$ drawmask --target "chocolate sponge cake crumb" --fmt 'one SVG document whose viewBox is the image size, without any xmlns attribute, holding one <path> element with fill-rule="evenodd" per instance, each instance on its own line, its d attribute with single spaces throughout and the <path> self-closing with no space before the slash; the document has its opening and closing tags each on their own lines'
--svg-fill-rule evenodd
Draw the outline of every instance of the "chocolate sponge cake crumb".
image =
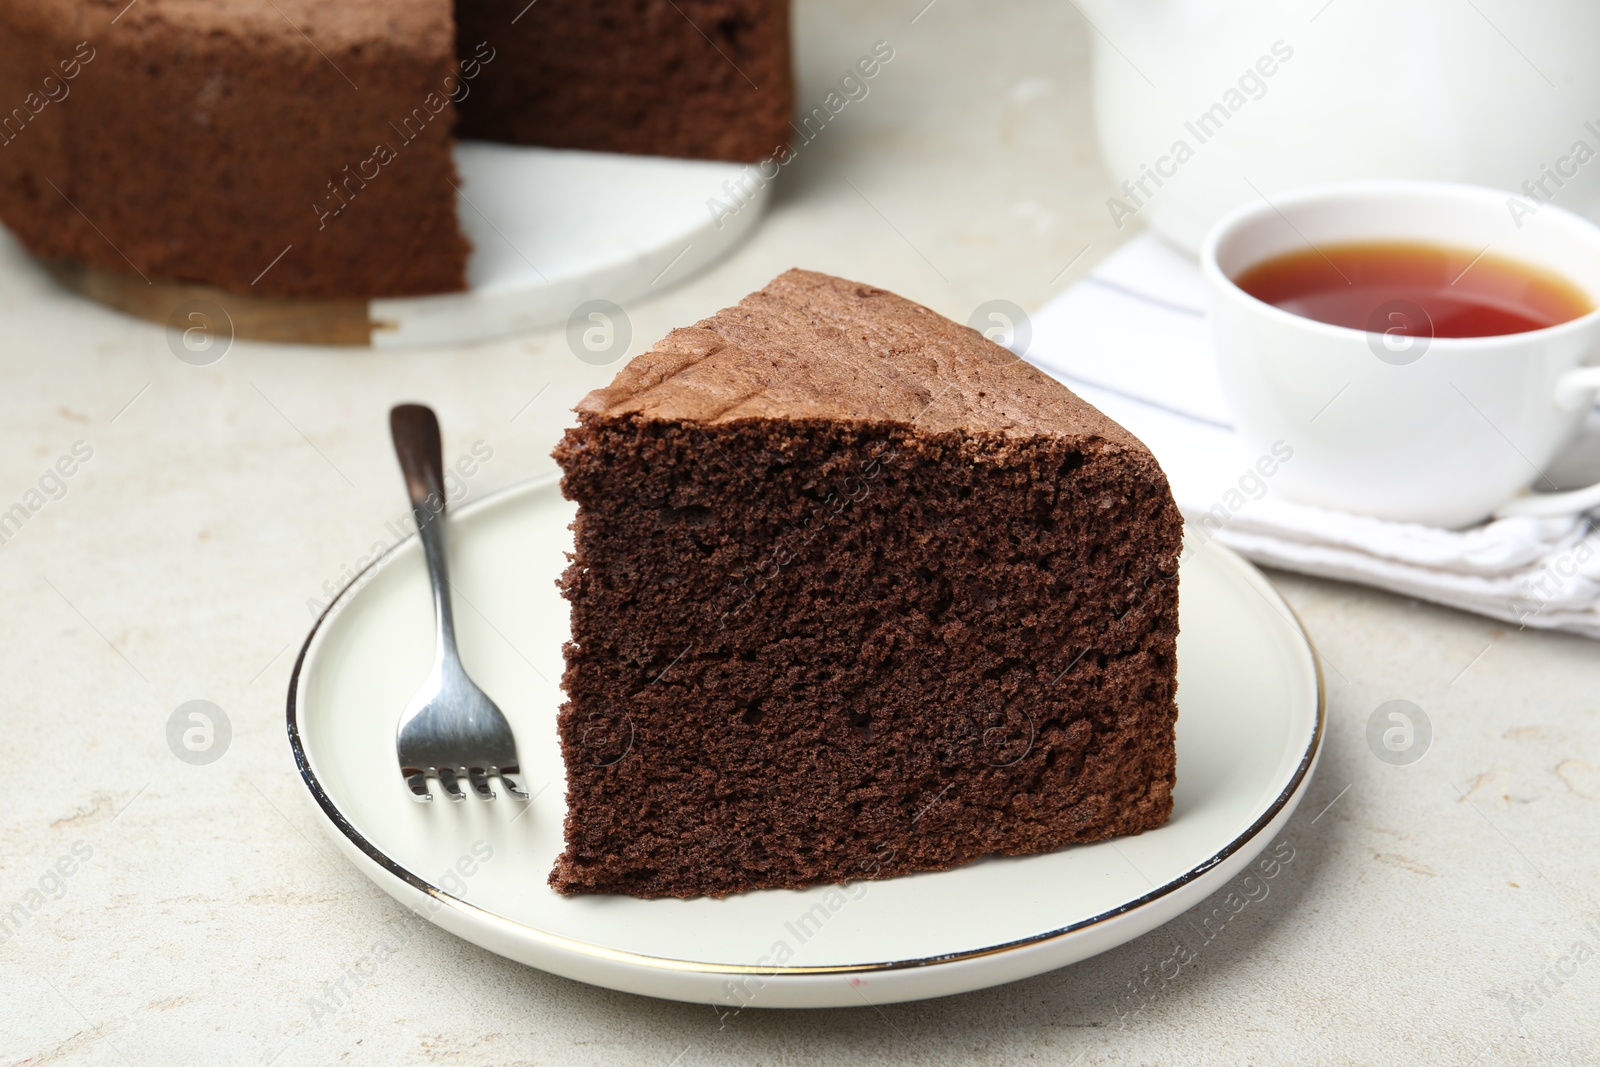
<svg viewBox="0 0 1600 1067">
<path fill-rule="evenodd" d="M 1158 463 L 1138 440 L 1060 385 L 979 334 L 883 290 L 816 273 L 790 271 L 735 306 L 669 336 L 578 405 L 579 421 L 557 448 L 565 493 L 578 504 L 575 553 L 561 583 L 573 615 L 559 728 L 567 775 L 566 847 L 549 880 L 558 891 L 687 897 L 943 870 L 984 856 L 1033 854 L 1157 827 L 1170 817 L 1175 770 L 1177 580 L 1182 523 Z"/>
<path fill-rule="evenodd" d="M 750 162 L 771 154 L 792 139 L 793 83 L 790 61 L 790 10 L 788 0 L 604 0 L 457 0 L 458 37 L 464 63 L 481 43 L 493 49 L 494 60 L 484 66 L 460 105 L 462 137 L 576 149 Z"/>
</svg>

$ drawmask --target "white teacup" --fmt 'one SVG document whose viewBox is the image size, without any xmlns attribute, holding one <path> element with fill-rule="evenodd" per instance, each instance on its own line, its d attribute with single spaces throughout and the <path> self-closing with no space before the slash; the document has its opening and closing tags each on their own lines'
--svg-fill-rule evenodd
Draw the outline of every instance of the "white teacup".
<svg viewBox="0 0 1600 1067">
<path fill-rule="evenodd" d="M 1294 449 L 1273 485 L 1301 502 L 1397 520 L 1458 529 L 1491 516 L 1560 514 L 1600 506 L 1600 486 L 1555 493 L 1543 470 L 1577 437 L 1600 380 L 1600 309 L 1551 327 L 1518 334 L 1470 338 L 1388 336 L 1311 320 L 1255 299 L 1231 281 L 1267 258 L 1316 246 L 1363 241 L 1416 241 L 1491 252 L 1563 276 L 1600 308 L 1600 227 L 1549 204 L 1513 215 L 1506 193 L 1472 186 L 1422 181 L 1380 181 L 1323 186 L 1254 205 L 1220 221 L 1205 241 L 1200 260 L 1212 298 L 1213 327 L 1222 382 L 1240 433 L 1252 450 L 1265 454 L 1280 440 Z"/>
</svg>

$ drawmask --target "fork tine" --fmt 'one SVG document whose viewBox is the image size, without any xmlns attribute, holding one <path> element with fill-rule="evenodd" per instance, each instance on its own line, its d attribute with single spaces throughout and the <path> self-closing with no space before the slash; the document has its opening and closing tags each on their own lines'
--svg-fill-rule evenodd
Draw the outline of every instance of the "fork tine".
<svg viewBox="0 0 1600 1067">
<path fill-rule="evenodd" d="M 438 776 L 441 786 L 449 797 L 454 801 L 459 802 L 465 800 L 465 794 L 460 786 L 455 769 L 441 766 L 438 770 Z"/>
<path fill-rule="evenodd" d="M 427 786 L 426 776 L 420 772 L 415 772 L 406 776 L 406 783 L 414 800 L 420 803 L 432 802 L 433 797 Z"/>
<path fill-rule="evenodd" d="M 486 801 L 491 801 L 496 798 L 496 794 L 491 788 L 484 767 L 468 767 L 468 777 L 474 791 L 479 798 Z"/>
<path fill-rule="evenodd" d="M 529 796 L 525 789 L 509 775 L 521 773 L 516 766 L 499 769 L 498 773 L 502 783 L 508 793 L 518 800 L 527 801 Z"/>
</svg>

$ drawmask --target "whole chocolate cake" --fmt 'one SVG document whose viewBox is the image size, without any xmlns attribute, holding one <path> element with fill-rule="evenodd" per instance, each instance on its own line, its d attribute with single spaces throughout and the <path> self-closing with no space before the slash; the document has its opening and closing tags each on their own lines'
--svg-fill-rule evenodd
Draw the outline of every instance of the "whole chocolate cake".
<svg viewBox="0 0 1600 1067">
<path fill-rule="evenodd" d="M 558 891 L 689 897 L 944 869 L 985 856 L 1031 854 L 1157 827 L 1169 818 L 1173 793 L 1179 515 L 1157 461 L 1136 438 L 1047 376 L 973 331 L 881 289 L 811 272 L 790 271 L 728 310 L 671 334 L 578 405 L 579 423 L 557 448 L 565 493 L 578 504 L 575 554 L 562 582 L 572 619 L 559 728 L 567 776 L 566 848 L 549 879 Z"/>
<path fill-rule="evenodd" d="M 34 255 L 154 279 L 194 282 L 264 297 L 355 298 L 413 295 L 463 289 L 469 247 L 458 226 L 452 142 L 458 122 L 470 136 L 521 143 L 730 160 L 756 160 L 787 140 L 792 103 L 787 0 L 271 0 L 3 0 L 0 4 L 0 219 Z"/>
</svg>

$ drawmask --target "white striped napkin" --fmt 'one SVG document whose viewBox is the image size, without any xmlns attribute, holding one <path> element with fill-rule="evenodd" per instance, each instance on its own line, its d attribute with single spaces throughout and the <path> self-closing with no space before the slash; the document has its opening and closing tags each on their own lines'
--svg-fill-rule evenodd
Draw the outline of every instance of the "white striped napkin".
<svg viewBox="0 0 1600 1067">
<path fill-rule="evenodd" d="M 1259 563 L 1300 572 L 1362 583 L 1526 626 L 1567 630 L 1600 639 L 1600 531 L 1589 516 L 1503 519 L 1461 531 L 1392 522 L 1294 503 L 1270 491 L 1270 480 L 1251 473 L 1257 457 L 1246 454 L 1234 434 L 1215 368 L 1202 279 L 1193 260 L 1148 233 L 1132 240 L 1035 315 L 1026 357 L 1132 431 L 1152 449 L 1169 477 L 1178 506 L 1201 537 L 1213 537 Z M 1600 416 L 1592 412 L 1585 441 L 1549 473 L 1558 483 L 1585 484 L 1600 477 L 1588 464 L 1600 435 Z"/>
</svg>

